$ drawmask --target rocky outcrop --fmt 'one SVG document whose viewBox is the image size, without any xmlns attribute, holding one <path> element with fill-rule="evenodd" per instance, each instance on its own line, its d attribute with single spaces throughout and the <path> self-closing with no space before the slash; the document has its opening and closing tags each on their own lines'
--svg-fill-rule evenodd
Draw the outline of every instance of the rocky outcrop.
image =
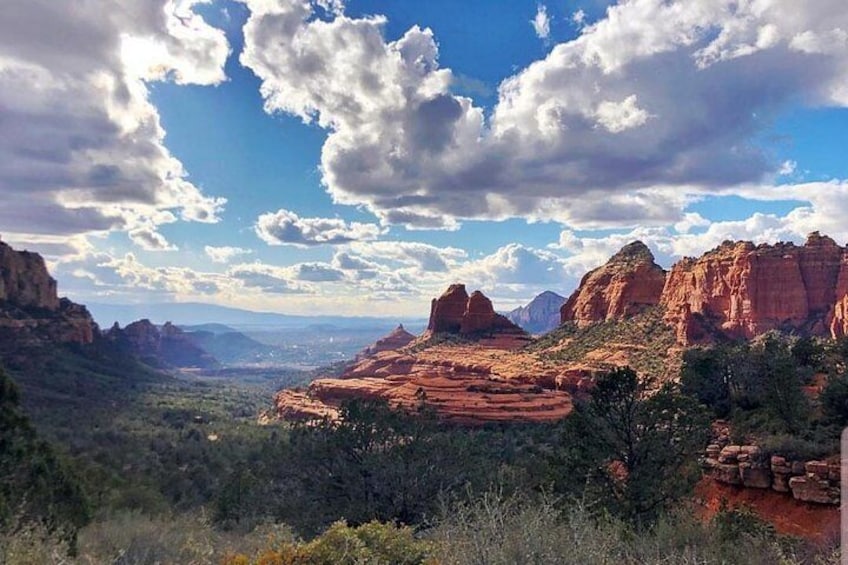
<svg viewBox="0 0 848 565">
<path fill-rule="evenodd" d="M 469 296 L 463 284 L 452 284 L 440 297 L 432 300 L 431 305 L 431 311 L 427 330 L 429 334 L 446 333 L 465 335 L 469 335 L 498 332 L 524 334 L 523 330 L 502 315 L 496 313 L 490 300 L 481 291 L 475 291 Z"/>
<path fill-rule="evenodd" d="M 719 483 L 757 489 L 770 489 L 778 492 L 789 493 L 796 500 L 821 504 L 839 505 L 840 500 L 840 463 L 815 460 L 807 461 L 791 460 L 779 455 L 765 456 L 757 445 L 728 445 L 712 444 L 707 447 L 704 466 L 710 477 Z"/>
<path fill-rule="evenodd" d="M 537 296 L 525 306 L 516 308 L 505 315 L 509 320 L 521 327 L 526 331 L 535 334 L 541 334 L 555 329 L 560 323 L 560 310 L 566 299 L 552 291 L 545 291 Z"/>
<path fill-rule="evenodd" d="M 572 322 L 579 327 L 585 327 L 594 323 L 619 319 L 632 316 L 658 304 L 666 281 L 666 273 L 654 260 L 652 253 L 644 243 L 636 241 L 625 246 L 604 265 L 586 274 L 581 281 L 579 286 L 561 308 L 561 323 Z"/>
<path fill-rule="evenodd" d="M 415 335 L 405 330 L 401 323 L 396 329 L 366 348 L 357 355 L 357 360 L 372 356 L 384 351 L 392 351 L 403 348 L 411 343 L 416 339 Z"/>
<path fill-rule="evenodd" d="M 86 308 L 67 299 L 58 297 L 56 281 L 50 276 L 42 257 L 35 253 L 15 250 L 0 241 L 0 349 L 11 350 L 22 347 L 68 343 L 91 344 L 100 332 Z"/>
<path fill-rule="evenodd" d="M 0 300 L 10 303 L 20 308 L 38 308 L 53 311 L 59 310 L 59 301 L 56 281 L 49 275 L 43 258 L 38 254 L 25 251 L 16 251 L 4 243 L 0 241 Z"/>
<path fill-rule="evenodd" d="M 105 337 L 123 350 L 134 355 L 147 364 L 157 367 L 197 368 L 213 368 L 218 366 L 217 360 L 192 340 L 191 336 L 169 322 L 159 328 L 146 318 L 132 323 L 121 329 L 117 323 L 106 333 Z"/>
<path fill-rule="evenodd" d="M 791 330 L 814 335 L 824 335 L 844 329 L 844 295 L 848 292 L 848 274 L 846 264 L 846 251 L 831 239 L 816 232 L 811 234 L 803 246 L 785 243 L 755 245 L 749 242 L 727 242 L 697 259 L 687 258 L 674 265 L 667 279 L 661 300 L 666 312 L 666 320 L 675 327 L 679 342 L 686 344 L 706 340 L 713 331 L 732 337 L 750 338 L 773 329 Z M 845 289 L 839 289 L 839 280 L 844 281 Z"/>
</svg>

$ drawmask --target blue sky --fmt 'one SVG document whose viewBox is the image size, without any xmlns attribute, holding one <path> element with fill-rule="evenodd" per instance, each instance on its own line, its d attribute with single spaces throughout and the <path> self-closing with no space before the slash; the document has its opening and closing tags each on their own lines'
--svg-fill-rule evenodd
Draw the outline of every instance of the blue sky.
<svg viewBox="0 0 848 565">
<path fill-rule="evenodd" d="M 683 255 L 700 254 L 728 238 L 801 241 L 815 228 L 848 243 L 842 211 L 848 209 L 848 8 L 839 0 L 770 0 L 757 8 L 728 1 L 512 2 L 430 0 L 426 2 L 252 0 L 104 2 L 113 17 L 105 21 L 95 9 L 67 1 L 35 7 L 20 0 L 0 27 L 0 100 L 11 118 L 0 122 L 1 236 L 13 245 L 40 251 L 47 257 L 63 292 L 78 300 L 103 302 L 196 301 L 291 313 L 422 315 L 431 297 L 452 281 L 483 289 L 503 309 L 523 303 L 546 288 L 568 295 L 583 273 L 635 238 L 644 240 L 666 268 Z M 42 42 L 33 42 L 26 27 L 37 20 L 42 27 Z"/>
</svg>

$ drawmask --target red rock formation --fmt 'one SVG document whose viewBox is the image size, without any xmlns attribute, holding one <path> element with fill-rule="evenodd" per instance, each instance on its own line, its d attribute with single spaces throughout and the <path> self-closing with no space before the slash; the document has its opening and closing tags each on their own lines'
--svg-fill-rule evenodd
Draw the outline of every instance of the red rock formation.
<svg viewBox="0 0 848 565">
<path fill-rule="evenodd" d="M 665 284 L 666 272 L 655 263 L 653 255 L 644 243 L 636 241 L 625 246 L 604 265 L 590 272 L 584 276 L 578 288 L 561 308 L 561 322 L 575 322 L 578 327 L 584 327 L 594 323 L 624 318 L 642 312 L 647 308 L 658 304 Z"/>
<path fill-rule="evenodd" d="M 572 408 L 570 391 L 580 389 L 576 375 L 566 384 L 561 377 L 561 370 L 523 348 L 527 341 L 526 334 L 496 334 L 495 337 L 457 344 L 443 343 L 422 348 L 412 348 L 381 352 L 361 359 L 351 365 L 337 378 L 323 378 L 312 382 L 306 392 L 281 391 L 275 398 L 278 416 L 284 419 L 312 418 L 336 410 L 343 401 L 350 399 L 386 399 L 391 405 L 410 409 L 417 408 L 422 401 L 444 419 L 471 424 L 498 421 L 555 421 L 567 415 Z"/>
<path fill-rule="evenodd" d="M 755 246 L 749 242 L 727 242 L 697 259 L 684 259 L 675 265 L 668 276 L 661 300 L 666 309 L 666 320 L 675 327 L 679 342 L 686 344 L 705 340 L 713 330 L 735 337 L 750 338 L 772 329 L 790 329 L 816 335 L 824 335 L 832 330 L 838 332 L 844 325 L 844 308 L 840 304 L 845 293 L 840 290 L 838 280 L 843 277 L 848 288 L 848 274 L 844 265 L 846 251 L 829 238 L 812 233 L 803 247 L 788 243 Z"/>
<path fill-rule="evenodd" d="M 432 300 L 431 305 L 431 311 L 428 326 L 428 330 L 434 333 L 444 332 L 453 333 L 459 333 L 462 322 L 462 319 L 467 307 L 468 297 L 464 284 L 452 284 L 440 297 Z"/>
<path fill-rule="evenodd" d="M 44 261 L 40 255 L 24 251 L 16 251 L 0 241 L 0 344 L 4 350 L 12 350 L 17 347 L 64 343 L 88 344 L 94 340 L 99 331 L 91 316 L 85 307 L 74 303 L 67 299 L 58 297 L 56 281 L 49 275 Z"/>
<path fill-rule="evenodd" d="M 284 390 L 276 394 L 275 400 L 278 416 L 283 419 L 310 419 L 335 413 L 342 402 L 353 399 L 385 399 L 392 406 L 413 411 L 422 404 L 433 409 L 443 419 L 466 424 L 480 424 L 490 422 L 548 422 L 558 420 L 568 415 L 572 409 L 571 396 L 566 392 L 546 389 L 531 382 L 535 375 L 526 377 L 531 383 L 519 378 L 506 378 L 495 365 L 459 361 L 425 355 L 413 355 L 390 351 L 377 354 L 351 368 L 340 378 L 326 378 L 313 381 L 306 392 Z M 440 350 L 442 354 L 455 353 L 457 358 L 468 361 L 473 357 L 473 350 L 466 347 L 451 353 L 448 347 Z"/>
<path fill-rule="evenodd" d="M 437 299 L 433 299 L 428 327 L 428 333 L 450 333 L 470 335 L 491 332 L 496 332 L 524 334 L 525 332 L 505 317 L 495 312 L 491 301 L 481 291 L 475 291 L 469 297 L 463 284 L 453 284 Z"/>
<path fill-rule="evenodd" d="M 59 309 L 59 301 L 56 282 L 48 273 L 44 260 L 39 254 L 23 251 L 16 251 L 4 243 L 0 241 L 0 300 L 9 302 L 21 308 L 27 308 L 34 307 L 54 311 Z"/>
<path fill-rule="evenodd" d="M 365 349 L 357 356 L 357 360 L 375 355 L 384 351 L 391 351 L 403 348 L 415 340 L 415 335 L 405 330 L 401 323 L 397 328 Z"/>
</svg>

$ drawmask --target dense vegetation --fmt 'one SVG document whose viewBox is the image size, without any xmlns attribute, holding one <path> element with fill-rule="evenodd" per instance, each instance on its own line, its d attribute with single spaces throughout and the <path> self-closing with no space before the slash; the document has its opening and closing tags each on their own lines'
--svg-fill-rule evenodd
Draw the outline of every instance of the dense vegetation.
<svg viewBox="0 0 848 565">
<path fill-rule="evenodd" d="M 35 430 L 53 443 L 55 469 L 46 482 L 77 506 L 67 531 L 75 534 L 89 517 L 93 521 L 78 534 L 80 562 L 154 563 L 158 562 L 297 563 L 724 563 L 833 562 L 832 547 L 813 551 L 800 542 L 783 538 L 745 512 L 722 512 L 711 524 L 698 521 L 687 506 L 712 417 L 725 417 L 746 433 L 823 447 L 839 424 L 848 419 L 844 345 L 768 336 L 750 346 L 727 344 L 686 354 L 681 388 L 640 379 L 627 367 L 601 376 L 589 398 L 577 400 L 574 414 L 557 425 L 495 425 L 467 429 L 440 422 L 425 407 L 413 414 L 398 413 L 382 403 L 352 403 L 344 406 L 339 422 L 262 426 L 255 422 L 278 382 L 244 382 L 244 374 L 208 378 L 164 376 L 105 351 L 67 350 L 30 355 L 10 366 L 21 383 L 23 401 L 37 426 L 23 426 L 36 446 Z M 0 541 L 10 562 L 50 563 L 74 549 L 74 535 L 58 535 L 50 512 L 62 507 L 44 503 L 13 524 L 4 521 Z M 823 370 L 831 376 L 818 401 L 811 402 L 803 389 Z M 11 385 L 4 385 L 3 417 L 22 418 Z M 2 448 L 3 466 L 16 453 L 35 463 L 34 452 Z"/>
<path fill-rule="evenodd" d="M 839 436 L 848 419 L 848 375 L 845 370 L 848 357 L 848 340 L 824 341 L 813 338 L 785 336 L 772 331 L 751 342 L 730 342 L 707 348 L 690 349 L 685 353 L 681 376 L 682 391 L 698 400 L 711 410 L 715 417 L 729 420 L 736 442 L 758 442 L 769 452 L 778 452 L 786 456 L 811 459 L 837 453 Z"/>
<path fill-rule="evenodd" d="M 610 320 L 580 328 L 572 322 L 565 323 L 555 330 L 543 336 L 528 346 L 531 351 L 542 351 L 559 345 L 564 341 L 568 343 L 568 347 L 556 347 L 551 351 L 543 353 L 543 357 L 558 362 L 577 362 L 583 360 L 587 354 L 595 350 L 622 347 L 627 349 L 630 364 L 639 374 L 648 375 L 659 378 L 667 375 L 669 367 L 673 369 L 674 364 L 669 362 L 669 356 L 676 343 L 674 331 L 663 319 L 663 307 L 656 306 L 647 309 L 643 312 L 634 316 L 619 320 Z"/>
</svg>

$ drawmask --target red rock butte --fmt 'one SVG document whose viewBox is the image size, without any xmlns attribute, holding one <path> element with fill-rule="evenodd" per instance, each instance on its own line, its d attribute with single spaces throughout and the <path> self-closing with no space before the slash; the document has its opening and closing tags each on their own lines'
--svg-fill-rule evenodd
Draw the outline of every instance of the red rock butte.
<svg viewBox="0 0 848 565">
<path fill-rule="evenodd" d="M 405 330 L 401 323 L 397 328 L 385 336 L 379 339 L 374 343 L 366 348 L 357 355 L 357 360 L 372 356 L 384 351 L 392 351 L 406 346 L 416 339 L 415 335 Z"/>
<path fill-rule="evenodd" d="M 604 265 L 585 274 L 577 290 L 570 296 L 561 309 L 561 319 L 562 323 L 573 322 L 580 328 L 594 323 L 619 319 L 637 314 L 659 303 L 666 277 L 665 271 L 654 262 L 654 257 L 646 245 L 639 240 L 625 246 Z"/>
<path fill-rule="evenodd" d="M 478 290 L 473 292 L 469 297 L 464 284 L 452 284 L 440 297 L 432 299 L 428 330 L 429 334 L 448 333 L 467 335 L 486 333 L 504 333 L 525 334 L 523 330 L 504 316 L 496 313 L 493 307 L 491 300 Z"/>
</svg>

